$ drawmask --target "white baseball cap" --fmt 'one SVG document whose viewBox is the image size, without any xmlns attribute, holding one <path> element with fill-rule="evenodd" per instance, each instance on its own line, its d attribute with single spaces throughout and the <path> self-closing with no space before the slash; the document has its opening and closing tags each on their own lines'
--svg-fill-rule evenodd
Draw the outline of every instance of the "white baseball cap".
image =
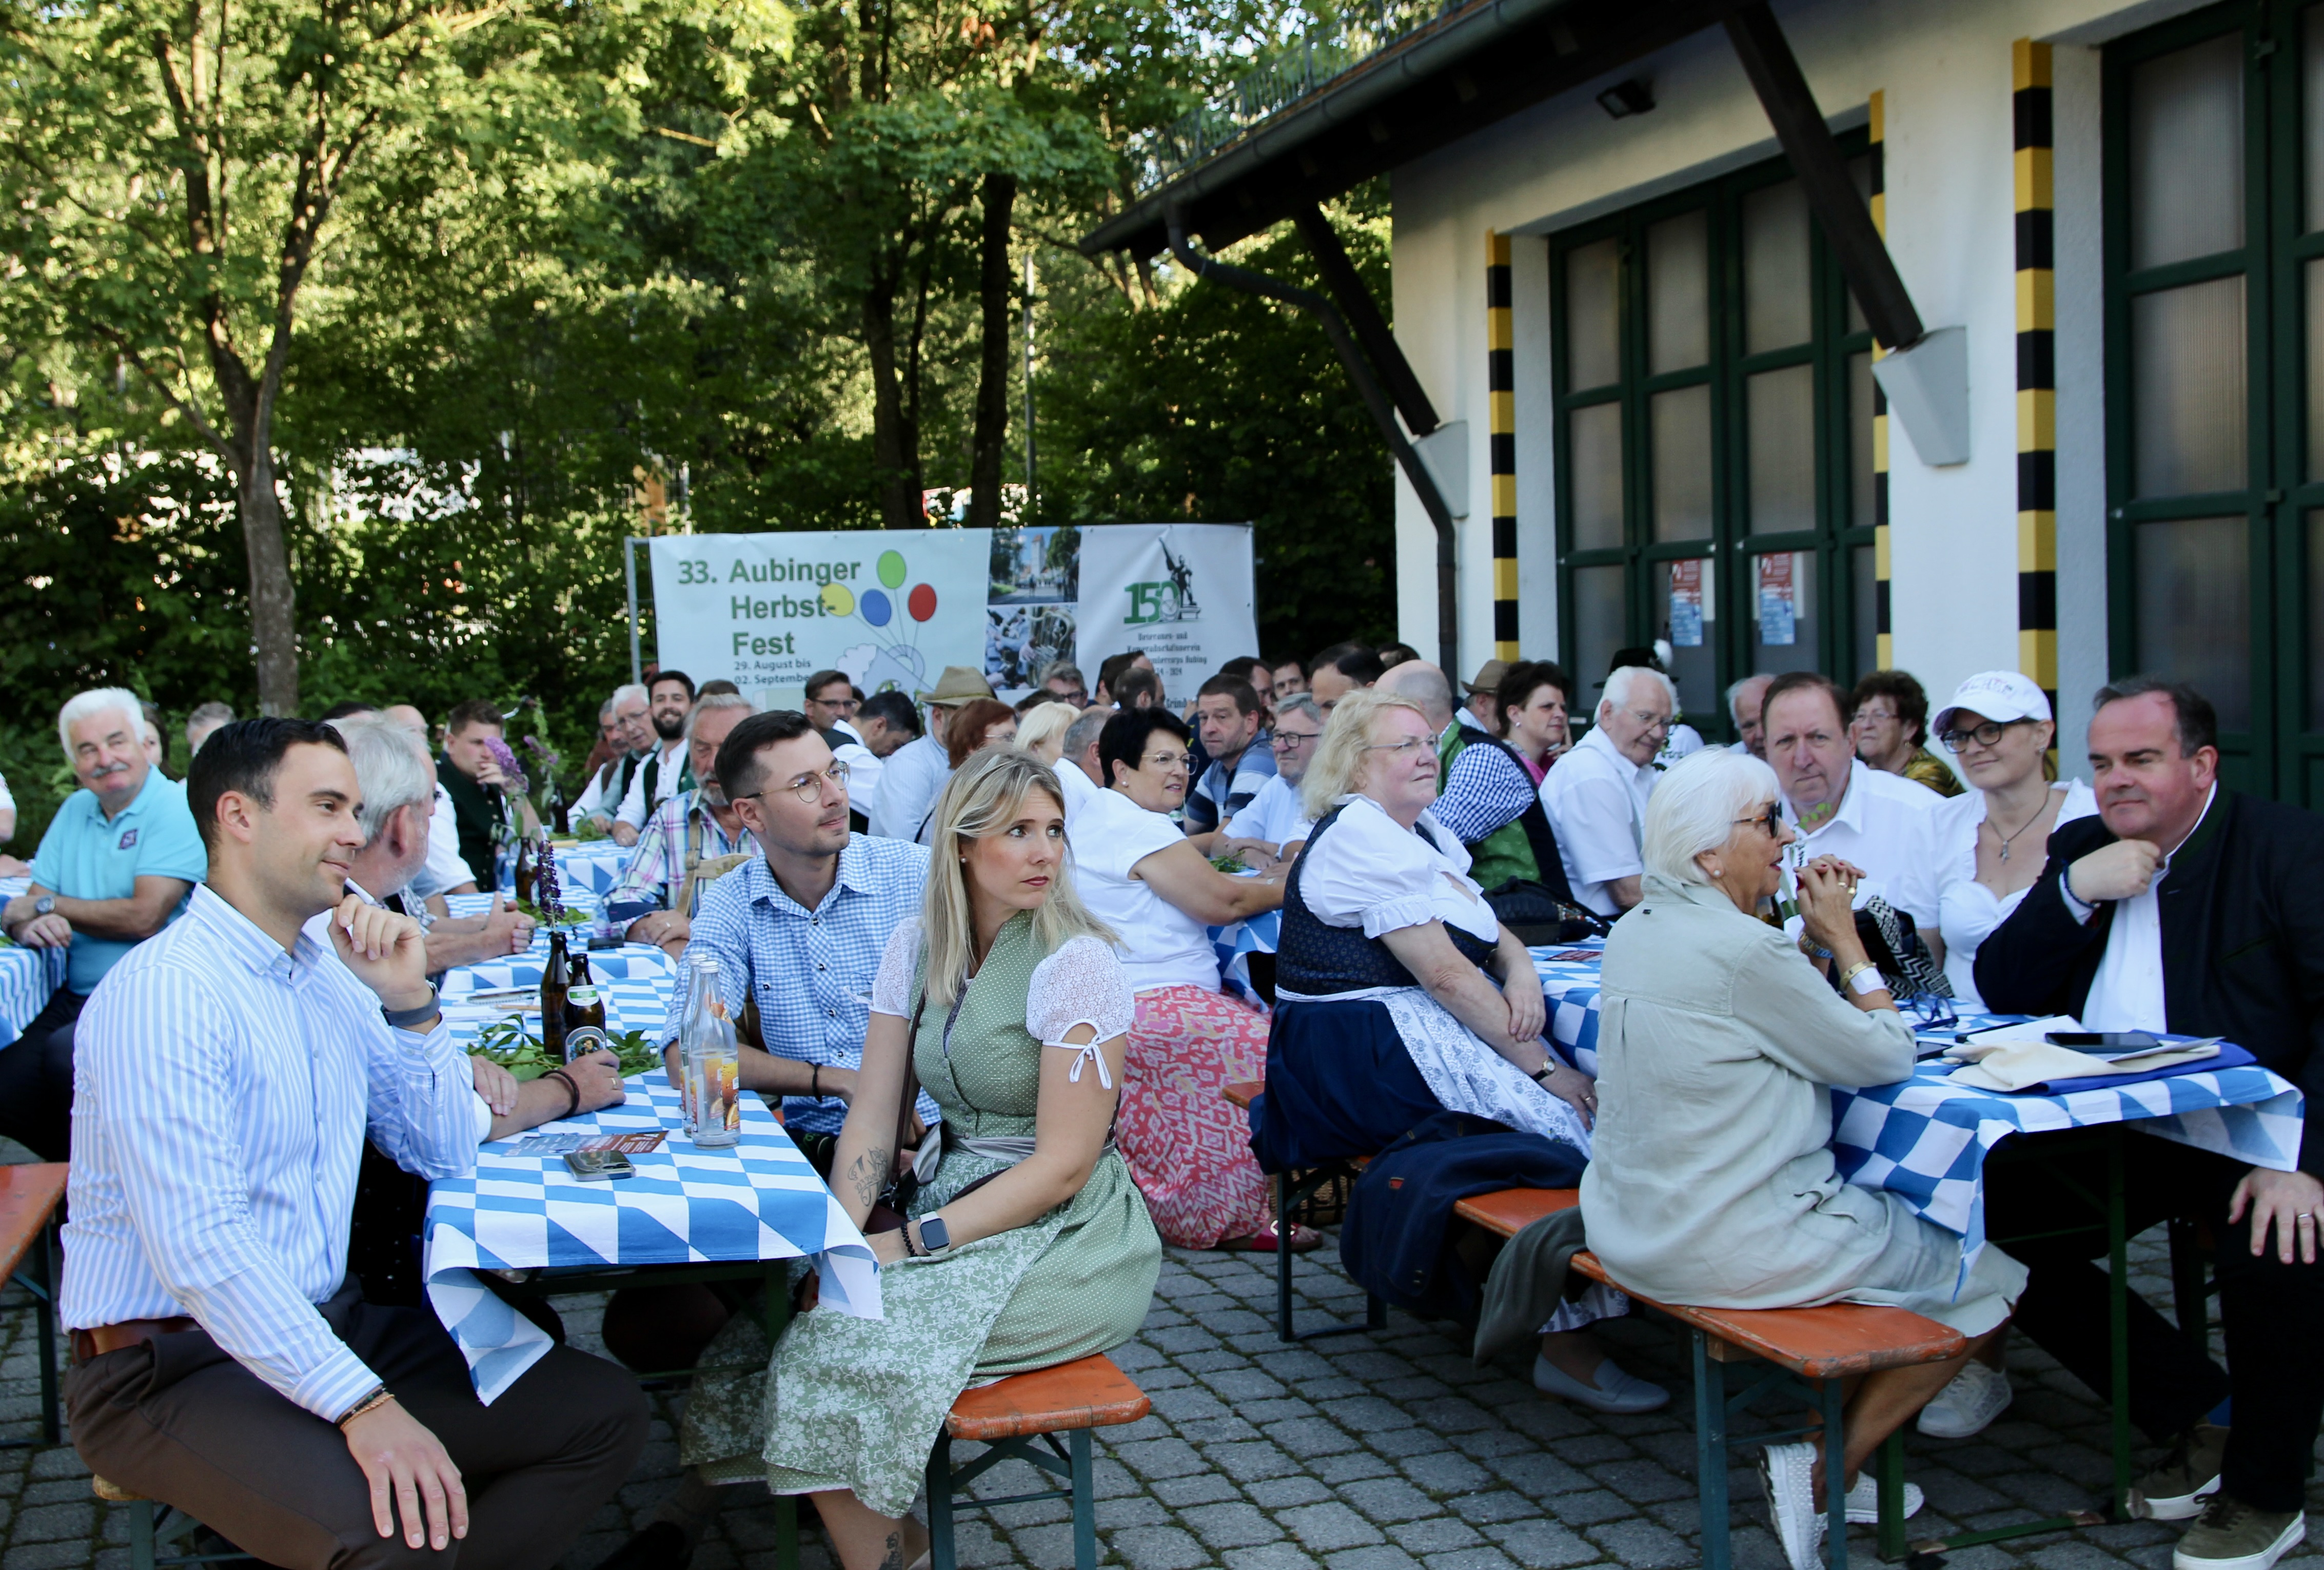
<svg viewBox="0 0 2324 1570">
<path fill-rule="evenodd" d="M 1996 670 L 1973 675 L 1961 683 L 1948 704 L 1935 715 L 1931 728 L 1931 735 L 1941 736 L 1949 730 L 1957 713 L 1964 709 L 1999 724 L 2025 719 L 2046 721 L 2053 719 L 2052 708 L 2041 688 L 2028 677 L 2017 671 Z"/>
</svg>

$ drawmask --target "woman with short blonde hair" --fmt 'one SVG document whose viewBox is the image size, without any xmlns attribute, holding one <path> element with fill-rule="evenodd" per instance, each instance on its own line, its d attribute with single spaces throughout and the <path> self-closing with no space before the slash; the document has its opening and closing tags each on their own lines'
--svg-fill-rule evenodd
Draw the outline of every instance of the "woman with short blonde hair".
<svg viewBox="0 0 2324 1570">
<path fill-rule="evenodd" d="M 689 1449 L 761 1455 L 773 1492 L 812 1495 L 845 1570 L 914 1562 L 927 1547 L 926 1532 L 906 1516 L 922 1483 L 927 1455 L 955 1399 L 972 1383 L 1117 1348 L 1143 1325 L 1158 1274 L 1161 1243 L 1111 1136 L 1133 1003 L 1111 935 L 1074 893 L 1058 780 L 1046 764 L 1013 747 L 974 753 L 939 794 L 922 914 L 892 935 L 874 984 L 862 1064 L 833 1161 L 831 1190 L 855 1225 L 869 1226 L 902 1153 L 919 1176 L 904 1225 L 867 1234 L 881 1268 L 882 1319 L 814 1311 L 797 1318 L 773 1353 L 763 1432 L 737 1430 L 758 1420 L 757 1403 L 725 1402 L 724 1434 L 707 1436 L 689 1403 Z M 915 1083 L 942 1109 L 942 1159 L 931 1173 L 903 1147 Z"/>
<path fill-rule="evenodd" d="M 1061 761 L 1065 734 L 1083 711 L 1061 701 L 1037 704 L 1019 715 L 1016 745 L 1054 769 Z"/>
</svg>

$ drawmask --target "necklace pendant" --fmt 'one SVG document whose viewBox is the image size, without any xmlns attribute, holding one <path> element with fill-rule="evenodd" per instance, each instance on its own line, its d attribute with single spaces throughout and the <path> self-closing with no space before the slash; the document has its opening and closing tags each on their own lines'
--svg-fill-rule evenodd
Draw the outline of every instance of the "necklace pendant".
<svg viewBox="0 0 2324 1570">
<path fill-rule="evenodd" d="M 2010 855 L 2010 843 L 2005 840 L 2000 846 L 1998 856 L 1998 861 L 2006 864 Z"/>
</svg>

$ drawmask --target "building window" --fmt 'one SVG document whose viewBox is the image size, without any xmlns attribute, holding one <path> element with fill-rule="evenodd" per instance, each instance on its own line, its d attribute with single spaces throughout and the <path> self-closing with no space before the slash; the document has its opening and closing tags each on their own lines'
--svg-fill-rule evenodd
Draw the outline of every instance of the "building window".
<svg viewBox="0 0 2324 1570">
<path fill-rule="evenodd" d="M 2112 669 L 2161 673 L 2197 684 L 2218 709 L 2225 776 L 2240 788 L 2313 805 L 2324 799 L 2324 6 L 2274 0 L 2234 0 L 2129 37 L 2107 51 L 2105 84 L 2110 626 Z"/>
<path fill-rule="evenodd" d="M 1871 340 L 1787 167 L 1779 160 L 1575 228 L 1552 238 L 1561 653 L 1583 685 L 1579 711 L 1618 647 L 1667 640 L 1687 717 L 1705 732 L 1728 733 L 1722 688 L 1750 670 L 1821 670 L 1849 680 L 1875 662 Z M 1845 140 L 1861 189 L 1869 183 L 1859 133 Z"/>
</svg>

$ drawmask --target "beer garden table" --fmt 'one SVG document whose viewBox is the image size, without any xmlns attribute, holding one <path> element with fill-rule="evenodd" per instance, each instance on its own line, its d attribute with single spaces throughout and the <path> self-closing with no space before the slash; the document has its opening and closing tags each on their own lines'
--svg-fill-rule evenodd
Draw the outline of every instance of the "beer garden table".
<svg viewBox="0 0 2324 1570">
<path fill-rule="evenodd" d="M 65 976 L 67 950 L 62 948 L 32 948 L 9 942 L 0 942 L 0 1048 L 13 1043 L 45 1006 Z M 29 878 L 0 879 L 0 902 L 26 891 Z"/>
</svg>

